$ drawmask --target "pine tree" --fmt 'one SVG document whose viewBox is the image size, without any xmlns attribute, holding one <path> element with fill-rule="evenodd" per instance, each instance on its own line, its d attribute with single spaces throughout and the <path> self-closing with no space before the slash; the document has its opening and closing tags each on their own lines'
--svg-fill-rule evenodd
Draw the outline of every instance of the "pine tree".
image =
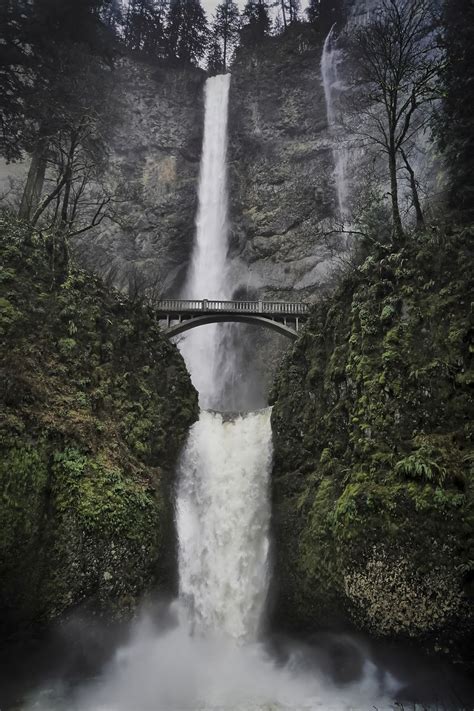
<svg viewBox="0 0 474 711">
<path fill-rule="evenodd" d="M 327 34 L 333 25 L 337 25 L 340 29 L 345 21 L 345 13 L 343 0 L 310 0 L 309 4 L 306 10 L 307 17 L 309 22 L 320 30 L 323 34 Z"/>
<path fill-rule="evenodd" d="M 300 0 L 280 0 L 281 14 L 285 30 L 289 24 L 293 24 L 299 20 L 300 6 L 301 5 Z"/>
<path fill-rule="evenodd" d="M 182 62 L 196 63 L 205 55 L 209 38 L 209 31 L 205 13 L 199 0 L 171 0 L 167 21 L 167 31 L 168 49 L 170 56 Z"/>
<path fill-rule="evenodd" d="M 209 49 L 208 55 L 207 70 L 210 75 L 214 75 L 218 74 L 225 73 L 225 67 L 220 43 L 216 37 L 212 42 Z"/>
<path fill-rule="evenodd" d="M 459 212 L 464 220 L 472 220 L 474 213 L 474 132 L 473 128 L 474 106 L 474 82 L 473 78 L 474 56 L 474 6 L 470 0 L 446 0 L 444 21 L 445 27 L 445 48 L 447 61 L 443 79 L 445 96 L 443 117 L 441 129 L 441 143 L 446 155 L 451 178 L 450 195 L 450 203 L 452 208 Z"/>
<path fill-rule="evenodd" d="M 213 35 L 216 40 L 221 42 L 223 71 L 226 71 L 229 59 L 238 39 L 240 28 L 240 14 L 236 3 L 232 0 L 225 0 L 217 6 L 213 26 Z"/>
<path fill-rule="evenodd" d="M 309 23 L 316 26 L 319 22 L 320 14 L 320 0 L 310 0 L 310 1 L 306 9 L 306 13 Z"/>
<path fill-rule="evenodd" d="M 148 55 L 159 56 L 164 56 L 166 45 L 166 34 L 165 27 L 166 13 L 169 3 L 165 0 L 131 0 L 128 7 L 125 25 L 125 42 L 127 47 L 133 51 L 141 51 Z"/>
<path fill-rule="evenodd" d="M 241 34 L 242 40 L 244 44 L 251 44 L 262 40 L 265 36 L 269 35 L 271 28 L 271 21 L 269 12 L 270 4 L 267 0 L 248 0 L 244 8 L 242 16 L 244 24 L 243 30 Z"/>
<path fill-rule="evenodd" d="M 28 47 L 30 46 L 29 27 L 31 20 L 32 9 L 28 0 L 5 0 L 0 6 L 0 26 L 2 30 L 0 50 L 0 153 L 10 161 L 21 157 L 23 147 L 22 140 L 25 129 L 25 101 L 35 80 L 35 69 L 29 58 Z"/>
</svg>

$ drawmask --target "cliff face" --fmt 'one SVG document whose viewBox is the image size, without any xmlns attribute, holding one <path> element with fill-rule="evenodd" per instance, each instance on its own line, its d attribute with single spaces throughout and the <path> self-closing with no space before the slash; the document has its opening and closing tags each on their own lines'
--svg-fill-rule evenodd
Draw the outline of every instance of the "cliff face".
<svg viewBox="0 0 474 711">
<path fill-rule="evenodd" d="M 65 278 L 58 279 L 58 255 L 51 240 L 31 236 L 23 226 L 1 221 L 0 238 L 4 263 L 1 273 L 0 336 L 2 353 L 0 503 L 0 607 L 3 633 L 55 617 L 82 603 L 109 616 L 126 614 L 145 591 L 153 586 L 168 590 L 174 583 L 174 542 L 171 486 L 175 462 L 189 426 L 197 417 L 197 398 L 179 351 L 162 336 L 151 311 L 131 303 L 107 289 L 98 279 L 82 271 L 73 271 Z"/>
<path fill-rule="evenodd" d="M 342 244 L 327 235 L 336 208 L 331 141 L 328 133 L 324 92 L 320 77 L 321 39 L 308 27 L 286 36 L 270 39 L 255 49 L 242 51 L 232 69 L 229 115 L 229 143 L 232 277 L 238 293 L 258 293 L 276 298 L 305 296 L 327 281 Z M 201 70 L 154 66 L 127 60 L 117 70 L 118 115 L 109 138 L 110 164 L 106 180 L 117 196 L 113 220 L 105 221 L 91 239 L 90 235 L 77 245 L 82 262 L 111 276 L 120 287 L 132 286 L 138 275 L 154 291 L 177 295 L 189 260 L 194 230 L 203 122 L 203 87 L 205 76 Z"/>
<path fill-rule="evenodd" d="M 311 292 L 327 280 L 334 262 L 334 251 L 341 250 L 341 245 L 326 236 L 336 208 L 336 197 L 333 182 L 333 159 L 327 123 L 325 100 L 320 71 L 321 39 L 307 26 L 281 37 L 272 38 L 254 49 L 240 52 L 232 69 L 229 116 L 230 120 L 230 190 L 232 217 L 232 253 L 237 260 L 236 271 L 244 288 L 258 289 L 268 296 L 286 297 L 291 289 L 291 298 Z M 238 259 L 242 265 L 239 273 Z"/>
<path fill-rule="evenodd" d="M 381 637 L 414 640 L 426 649 L 448 654 L 457 661 L 472 662 L 473 614 L 473 496 L 472 367 L 470 307 L 472 248 L 469 231 L 460 234 L 421 236 L 399 251 L 374 254 L 345 279 L 334 295 L 320 302 L 277 377 L 273 415 L 275 458 L 273 480 L 274 527 L 278 589 L 277 617 L 287 625 L 307 631 L 343 622 Z"/>
<path fill-rule="evenodd" d="M 232 275 L 237 292 L 279 298 L 307 297 L 328 280 L 337 255 L 343 246 L 335 237 L 328 236 L 336 208 L 331 137 L 328 132 L 325 101 L 320 69 L 322 38 L 307 26 L 270 39 L 255 48 L 241 51 L 232 69 L 229 116 L 229 142 Z M 107 141 L 108 167 L 103 179 L 106 192 L 114 197 L 108 208 L 110 218 L 75 241 L 75 250 L 83 265 L 103 275 L 120 288 L 134 290 L 137 283 L 155 294 L 178 295 L 190 257 L 194 230 L 203 123 L 205 72 L 193 67 L 172 67 L 129 58 L 122 60 L 114 70 L 114 104 Z M 13 173 L 11 168 L 0 169 L 0 177 Z"/>
<path fill-rule="evenodd" d="M 171 290 L 177 292 L 192 246 L 203 120 L 203 102 L 202 89 L 205 78 L 204 71 L 192 68 L 177 68 L 149 64 L 135 60 L 124 60 L 115 70 L 116 98 L 117 102 L 108 138 L 109 166 L 104 179 L 110 193 L 115 195 L 111 210 L 112 219 L 104 221 L 98 229 L 75 245 L 82 262 L 96 271 L 109 275 L 117 286 L 133 289 L 138 281 L 158 294 Z"/>
</svg>

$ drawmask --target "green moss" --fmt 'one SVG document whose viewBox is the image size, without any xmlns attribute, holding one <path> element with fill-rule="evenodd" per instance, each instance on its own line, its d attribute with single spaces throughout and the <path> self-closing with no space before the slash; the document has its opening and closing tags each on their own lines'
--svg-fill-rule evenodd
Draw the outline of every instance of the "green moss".
<svg viewBox="0 0 474 711">
<path fill-rule="evenodd" d="M 127 302 L 120 294 L 110 291 L 95 276 L 73 269 L 61 279 L 54 278 L 49 239 L 29 235 L 26 226 L 0 217 L 0 240 L 5 266 L 0 283 L 0 305 L 8 307 L 2 339 L 3 369 L 3 416 L 0 422 L 2 461 L 0 472 L 0 574 L 2 581 L 0 608 L 4 627 L 8 630 L 61 614 L 70 607 L 84 602 L 98 610 L 123 614 L 149 586 L 173 584 L 172 561 L 174 546 L 170 489 L 174 464 L 189 427 L 198 415 L 197 398 L 178 350 L 162 336 L 152 309 Z"/>
<path fill-rule="evenodd" d="M 466 295 L 472 292 L 470 248 L 472 233 L 465 229 L 435 249 L 424 235 L 394 253 L 370 257 L 329 296 L 319 303 L 277 377 L 273 395 L 274 465 L 273 489 L 278 576 L 281 590 L 276 614 L 307 630 L 341 618 L 381 636 L 415 637 L 430 649 L 441 647 L 462 658 L 471 643 L 474 621 L 468 598 L 474 548 L 471 415 L 473 402 L 468 383 L 472 382 L 470 303 Z M 383 595 L 390 601 L 386 606 L 376 603 Z"/>
</svg>

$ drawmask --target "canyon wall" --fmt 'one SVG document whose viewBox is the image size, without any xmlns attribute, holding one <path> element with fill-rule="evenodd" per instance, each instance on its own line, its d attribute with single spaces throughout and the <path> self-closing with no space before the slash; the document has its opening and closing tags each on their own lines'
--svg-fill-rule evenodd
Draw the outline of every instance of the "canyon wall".
<svg viewBox="0 0 474 711">
<path fill-rule="evenodd" d="M 327 281 L 342 245 L 335 237 L 329 235 L 336 208 L 336 196 L 333 179 L 333 161 L 320 68 L 322 46 L 321 37 L 305 25 L 281 37 L 271 38 L 254 49 L 240 51 L 232 70 L 230 121 L 230 171 L 233 255 L 242 265 L 241 285 L 269 297 L 296 299 L 314 295 L 320 286 Z"/>
<path fill-rule="evenodd" d="M 1 635 L 8 635 L 36 623 L 48 621 L 82 605 L 96 614 L 119 617 L 130 614 L 143 594 L 151 589 L 171 591 L 176 581 L 172 491 L 175 463 L 189 428 L 198 415 L 197 397 L 182 359 L 175 346 L 161 335 L 152 311 L 129 302 L 87 272 L 74 269 L 61 274 L 59 256 L 52 241 L 31 234 L 25 226 L 2 218 L 0 222 L 0 245 L 3 257 L 0 303 L 0 344 L 2 352 L 0 492 L 0 521 Z"/>
<path fill-rule="evenodd" d="M 109 166 L 104 179 L 109 190 L 116 197 L 111 210 L 111 219 L 104 220 L 100 227 L 75 243 L 76 250 L 82 263 L 100 273 L 107 274 L 117 286 L 133 291 L 137 284 L 152 291 L 155 296 L 177 290 L 184 276 L 183 271 L 191 250 L 197 201 L 196 193 L 201 149 L 203 114 L 202 88 L 205 80 L 205 73 L 192 67 L 178 68 L 129 59 L 121 61 L 115 70 L 116 98 L 118 103 L 108 136 Z"/>
<path fill-rule="evenodd" d="M 349 625 L 383 638 L 413 641 L 418 648 L 449 655 L 454 660 L 472 666 L 473 616 L 473 436 L 471 419 L 473 371 L 469 293 L 471 288 L 472 229 L 446 234 L 435 231 L 415 237 L 398 251 L 378 249 L 347 274 L 337 290 L 315 306 L 308 325 L 285 360 L 276 381 L 272 418 L 274 438 L 273 507 L 277 589 L 276 620 L 283 626 L 305 631 Z"/>
</svg>

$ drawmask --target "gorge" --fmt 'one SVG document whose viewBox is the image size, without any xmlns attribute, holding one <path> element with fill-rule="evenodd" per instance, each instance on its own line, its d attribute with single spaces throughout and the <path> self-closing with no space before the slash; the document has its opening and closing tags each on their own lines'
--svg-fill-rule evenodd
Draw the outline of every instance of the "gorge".
<svg viewBox="0 0 474 711">
<path fill-rule="evenodd" d="M 124 58 L 118 66 L 120 117 L 110 126 L 107 180 L 126 188 L 109 222 L 99 224 L 93 239 L 79 235 L 64 245 L 54 230 L 35 228 L 6 209 L 0 217 L 2 251 L 0 336 L 5 347 L 0 482 L 2 651 L 0 657 L 0 706 L 11 711 L 331 710 L 405 707 L 467 709 L 472 707 L 473 578 L 472 397 L 472 227 L 469 221 L 441 219 L 426 208 L 426 226 L 413 228 L 413 207 L 403 216 L 406 240 L 393 240 L 386 195 L 361 216 L 356 214 L 362 171 L 354 139 L 344 133 L 345 87 L 340 76 L 348 49 L 334 24 L 322 35 L 302 24 L 236 54 L 230 74 Z M 306 301 L 311 313 L 292 343 L 255 325 L 221 323 L 196 327 L 170 342 L 155 306 L 161 299 Z M 409 200 L 410 184 L 399 193 Z"/>
</svg>

